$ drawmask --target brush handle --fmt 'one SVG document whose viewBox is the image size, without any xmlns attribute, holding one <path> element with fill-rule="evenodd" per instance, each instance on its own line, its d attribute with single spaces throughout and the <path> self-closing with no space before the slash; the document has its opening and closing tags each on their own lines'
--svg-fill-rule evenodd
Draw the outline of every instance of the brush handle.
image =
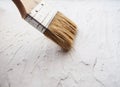
<svg viewBox="0 0 120 87">
<path fill-rule="evenodd" d="M 31 11 L 41 0 L 11 0 L 14 2 L 18 9 L 23 19 L 24 18 L 25 18 L 27 14 L 29 14 Z"/>
</svg>

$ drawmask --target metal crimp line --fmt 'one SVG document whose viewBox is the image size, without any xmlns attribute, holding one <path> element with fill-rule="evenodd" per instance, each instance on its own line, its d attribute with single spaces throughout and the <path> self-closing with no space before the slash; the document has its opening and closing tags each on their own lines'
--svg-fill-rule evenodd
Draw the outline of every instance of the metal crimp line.
<svg viewBox="0 0 120 87">
<path fill-rule="evenodd" d="M 27 15 L 25 19 L 26 21 L 34 27 L 39 31 L 43 33 L 44 33 L 47 28 L 44 26 L 39 22 L 31 16 L 28 14 Z"/>
</svg>

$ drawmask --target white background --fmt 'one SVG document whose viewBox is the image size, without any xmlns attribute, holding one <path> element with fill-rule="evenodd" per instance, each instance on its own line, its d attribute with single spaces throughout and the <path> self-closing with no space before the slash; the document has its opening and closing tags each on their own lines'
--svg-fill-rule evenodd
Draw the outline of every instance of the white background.
<svg viewBox="0 0 120 87">
<path fill-rule="evenodd" d="M 0 87 L 120 87 L 120 1 L 118 0 L 45 0 L 50 4 L 70 18 L 78 25 L 78 32 L 73 49 L 67 53 L 62 52 L 59 46 L 58 46 L 23 20 L 14 4 L 9 0 L 0 0 Z"/>
</svg>

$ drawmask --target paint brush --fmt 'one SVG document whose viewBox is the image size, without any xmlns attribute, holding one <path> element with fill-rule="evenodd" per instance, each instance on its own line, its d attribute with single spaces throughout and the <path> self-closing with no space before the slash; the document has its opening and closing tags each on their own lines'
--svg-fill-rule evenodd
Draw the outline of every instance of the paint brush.
<svg viewBox="0 0 120 87">
<path fill-rule="evenodd" d="M 68 18 L 54 8 L 50 7 L 44 0 L 13 0 L 13 1 L 17 7 L 23 19 L 25 20 L 39 31 L 56 43 L 65 51 L 69 51 L 73 46 L 74 40 L 77 32 L 77 28 L 75 23 L 73 22 Z"/>
</svg>

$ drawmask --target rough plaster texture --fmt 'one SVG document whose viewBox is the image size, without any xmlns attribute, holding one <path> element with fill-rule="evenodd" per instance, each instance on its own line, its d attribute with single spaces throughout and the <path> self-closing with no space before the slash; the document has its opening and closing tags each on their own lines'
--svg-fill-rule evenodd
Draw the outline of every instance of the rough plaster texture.
<svg viewBox="0 0 120 87">
<path fill-rule="evenodd" d="M 7 0 L 0 0 L 0 87 L 120 87 L 120 1 L 108 0 L 89 0 L 91 1 L 85 0 L 46 0 L 47 2 L 61 11 L 66 15 L 77 23 L 78 27 L 78 34 L 75 42 L 74 47 L 69 53 L 63 53 L 59 47 L 50 40 L 43 36 L 43 35 L 33 28 L 23 20 L 21 18 L 19 13 L 14 5 L 11 1 Z"/>
</svg>

